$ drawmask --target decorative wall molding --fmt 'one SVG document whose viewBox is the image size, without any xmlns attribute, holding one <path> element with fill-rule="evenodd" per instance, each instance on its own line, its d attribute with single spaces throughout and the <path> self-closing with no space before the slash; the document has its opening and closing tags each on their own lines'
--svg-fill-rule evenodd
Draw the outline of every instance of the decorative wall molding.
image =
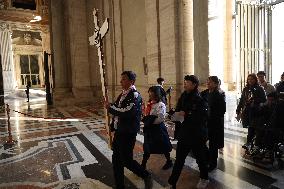
<svg viewBox="0 0 284 189">
<path fill-rule="evenodd" d="M 6 29 L 14 30 L 31 31 L 35 31 L 48 33 L 49 31 L 49 26 L 47 25 L 42 25 L 27 23 L 16 22 L 8 21 L 1 21 L 0 19 L 0 29 L 2 28 L 1 26 L 8 28 Z"/>
<path fill-rule="evenodd" d="M 9 24 L 5 23 L 0 23 L 0 31 L 10 30 L 9 29 Z"/>
<path fill-rule="evenodd" d="M 8 5 L 7 0 L 0 0 L 0 10 L 4 10 L 7 9 Z"/>
<path fill-rule="evenodd" d="M 14 55 L 27 54 L 41 54 L 42 52 L 42 48 L 41 46 L 37 46 L 23 45 L 13 45 L 12 50 L 14 53 Z"/>
</svg>

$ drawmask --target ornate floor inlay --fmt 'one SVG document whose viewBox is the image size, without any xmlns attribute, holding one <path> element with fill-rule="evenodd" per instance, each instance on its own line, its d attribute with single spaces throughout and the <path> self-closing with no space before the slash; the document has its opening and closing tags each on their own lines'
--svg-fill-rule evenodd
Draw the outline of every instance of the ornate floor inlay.
<svg viewBox="0 0 284 189">
<path fill-rule="evenodd" d="M 112 151 L 107 147 L 104 114 L 103 110 L 94 107 L 90 105 L 79 105 L 68 107 L 55 107 L 49 108 L 44 101 L 36 101 L 28 104 L 22 100 L 11 99 L 6 102 L 10 104 L 11 112 L 11 126 L 13 139 L 18 141 L 15 145 L 11 146 L 4 145 L 4 141 L 8 138 L 6 115 L 0 112 L 0 189 L 49 189 L 53 188 L 60 189 L 66 189 L 113 188 L 114 184 L 111 160 Z M 232 111 L 234 111 L 235 98 L 228 96 L 227 102 L 232 105 L 228 109 L 226 116 L 225 133 L 225 147 L 219 154 L 218 169 L 209 174 L 210 182 L 208 188 L 224 189 L 233 188 L 241 189 L 246 188 L 283 188 L 284 182 L 284 171 L 272 166 L 272 164 L 253 162 L 252 159 L 243 156 L 243 152 L 241 146 L 245 140 L 247 131 L 234 121 Z M 167 179 L 171 173 L 171 169 L 165 171 L 161 169 L 165 161 L 164 155 L 151 155 L 147 167 L 153 173 L 154 183 L 154 189 L 164 188 L 168 186 Z M 188 156 L 178 184 L 179 189 L 195 188 L 199 178 L 198 166 L 192 157 Z M 144 188 L 144 184 L 142 180 L 126 169 L 125 170 L 125 181 L 127 189 Z M 141 163 L 143 152 L 143 132 L 141 131 L 137 137 L 137 142 L 134 151 L 134 158 Z M 167 122 L 168 130 L 171 137 L 173 137 L 174 123 Z M 175 160 L 175 148 L 171 154 L 171 158 Z M 176 141 L 172 141 L 173 146 L 176 147 Z"/>
</svg>

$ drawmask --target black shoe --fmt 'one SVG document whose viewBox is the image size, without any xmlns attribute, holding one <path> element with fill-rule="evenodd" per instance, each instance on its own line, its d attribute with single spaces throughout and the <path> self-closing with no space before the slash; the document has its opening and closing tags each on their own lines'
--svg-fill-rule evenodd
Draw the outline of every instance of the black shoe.
<svg viewBox="0 0 284 189">
<path fill-rule="evenodd" d="M 250 144 L 248 143 L 244 143 L 246 144 L 242 145 L 242 148 L 246 149 L 244 150 L 249 150 L 250 148 Z"/>
<path fill-rule="evenodd" d="M 152 175 L 150 172 L 149 175 L 145 178 L 144 179 L 145 189 L 152 189 L 153 187 L 153 180 Z"/>
<path fill-rule="evenodd" d="M 170 184 L 170 189 L 176 189 L 176 184 L 172 182 L 171 176 L 168 180 L 169 186 Z"/>
<path fill-rule="evenodd" d="M 169 162 L 168 160 L 162 168 L 164 170 L 166 170 L 172 167 L 173 165 L 173 164 L 171 160 Z"/>
<path fill-rule="evenodd" d="M 208 168 L 208 172 L 210 172 L 217 168 L 217 165 L 209 165 Z"/>
</svg>

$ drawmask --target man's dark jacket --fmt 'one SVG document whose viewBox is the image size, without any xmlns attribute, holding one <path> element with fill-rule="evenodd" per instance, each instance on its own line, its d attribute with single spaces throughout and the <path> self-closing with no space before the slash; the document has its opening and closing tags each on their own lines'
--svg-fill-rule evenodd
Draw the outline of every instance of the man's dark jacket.
<svg viewBox="0 0 284 189">
<path fill-rule="evenodd" d="M 184 120 L 181 125 L 177 134 L 177 138 L 179 142 L 186 144 L 190 144 L 201 141 L 206 139 L 206 133 L 207 135 L 206 129 L 207 109 L 205 101 L 203 99 L 197 91 L 193 91 L 191 92 L 183 92 L 181 96 L 178 101 L 176 108 L 176 112 L 183 111 L 185 112 L 185 116 Z"/>
<path fill-rule="evenodd" d="M 137 134 L 140 128 L 140 124 L 142 111 L 141 107 L 142 105 L 142 98 L 140 94 L 137 90 L 133 89 L 132 88 L 125 98 L 121 103 L 120 107 L 119 105 L 119 101 L 121 97 L 121 94 L 113 104 L 112 103 L 109 109 L 109 113 L 115 116 L 118 116 L 118 121 L 116 131 L 116 133 L 127 134 Z M 112 126 L 113 128 L 113 124 L 112 122 Z"/>
</svg>

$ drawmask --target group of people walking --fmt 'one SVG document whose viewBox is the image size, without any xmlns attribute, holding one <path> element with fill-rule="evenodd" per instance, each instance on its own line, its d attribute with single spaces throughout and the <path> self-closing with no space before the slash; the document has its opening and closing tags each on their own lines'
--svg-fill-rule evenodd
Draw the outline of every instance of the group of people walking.
<svg viewBox="0 0 284 189">
<path fill-rule="evenodd" d="M 166 161 L 162 168 L 166 170 L 172 167 L 172 172 L 168 180 L 171 188 L 175 189 L 186 158 L 191 151 L 199 167 L 200 179 L 196 188 L 204 188 L 209 184 L 208 173 L 217 167 L 218 149 L 224 148 L 224 115 L 226 111 L 226 106 L 225 93 L 220 87 L 220 79 L 216 76 L 209 76 L 207 82 L 207 89 L 199 93 L 198 89 L 199 85 L 199 79 L 194 75 L 186 75 L 184 78 L 184 91 L 179 98 L 175 109 L 169 111 L 169 117 L 182 117 L 180 121 L 174 120 L 176 124 L 174 138 L 177 139 L 176 156 L 174 165 L 170 157 L 172 147 L 166 127 L 164 123 L 167 115 L 166 110 L 167 99 L 166 97 L 170 92 L 171 88 L 166 91 L 163 88 L 164 78 L 157 78 L 158 85 L 150 87 L 148 91 L 149 99 L 145 107 L 143 108 L 143 102 L 140 94 L 135 87 L 136 74 L 131 71 L 124 71 L 121 75 L 121 85 L 123 90 L 114 103 L 105 102 L 105 106 L 109 112 L 113 117 L 111 127 L 114 132 L 112 147 L 113 152 L 112 159 L 115 182 L 117 189 L 124 189 L 124 166 L 140 177 L 144 179 L 145 188 L 149 189 L 153 187 L 152 175 L 146 168 L 147 162 L 151 154 L 164 154 Z M 279 94 L 284 93 L 284 72 L 281 76 L 281 81 L 274 86 L 268 83 L 265 78 L 265 72 L 261 71 L 256 74 L 249 74 L 239 102 L 236 110 L 237 118 L 241 120 L 244 127 L 248 127 L 247 143 L 242 147 L 246 148 L 255 139 L 256 146 L 260 144 L 263 133 L 259 126 L 262 125 L 272 124 L 276 127 L 281 127 L 281 121 L 283 110 L 283 101 L 281 107 L 274 104 L 275 100 Z M 137 133 L 140 129 L 141 117 L 143 124 L 144 140 L 143 147 L 144 151 L 142 163 L 140 165 L 133 157 L 133 150 L 135 145 Z M 274 137 L 269 131 L 266 138 L 270 139 Z M 274 141 L 265 141 L 264 143 L 269 144 Z"/>
<path fill-rule="evenodd" d="M 186 158 L 191 151 L 199 167 L 200 173 L 200 179 L 196 188 L 204 188 L 209 184 L 208 176 L 208 172 L 213 170 L 217 167 L 218 149 L 223 148 L 224 144 L 224 116 L 226 109 L 225 93 L 220 88 L 220 81 L 217 76 L 209 76 L 207 83 L 207 89 L 201 93 L 198 92 L 199 80 L 195 75 L 186 75 L 184 78 L 184 91 L 179 98 L 175 109 L 171 111 L 170 117 L 178 116 L 184 119 L 178 123 L 179 127 L 175 137 L 178 140 L 176 150 L 176 157 L 174 165 L 170 157 L 172 147 L 165 123 L 166 115 L 166 95 L 170 90 L 165 91 L 162 86 L 161 82 L 156 86 L 150 87 L 148 91 L 149 99 L 145 108 L 142 108 L 142 98 L 140 94 L 136 89 L 134 85 L 136 77 L 135 73 L 131 71 L 124 71 L 121 75 L 121 85 L 123 90 L 114 103 L 105 102 L 105 106 L 113 116 L 113 120 L 111 125 L 114 135 L 112 146 L 113 153 L 112 160 L 116 188 L 120 189 L 124 188 L 124 166 L 140 177 L 144 179 L 145 187 L 148 189 L 153 187 L 152 176 L 150 172 L 146 170 L 147 161 L 151 154 L 164 154 L 166 161 L 162 168 L 165 170 L 172 167 L 172 173 L 168 180 L 171 188 L 175 188 L 184 165 Z M 133 151 L 137 134 L 140 128 L 141 116 L 144 124 L 143 130 L 144 134 L 144 140 L 143 147 L 144 151 L 142 163 L 140 165 L 133 157 Z M 209 148 L 205 145 L 209 139 Z M 159 77 L 158 82 L 164 80 Z"/>
</svg>

